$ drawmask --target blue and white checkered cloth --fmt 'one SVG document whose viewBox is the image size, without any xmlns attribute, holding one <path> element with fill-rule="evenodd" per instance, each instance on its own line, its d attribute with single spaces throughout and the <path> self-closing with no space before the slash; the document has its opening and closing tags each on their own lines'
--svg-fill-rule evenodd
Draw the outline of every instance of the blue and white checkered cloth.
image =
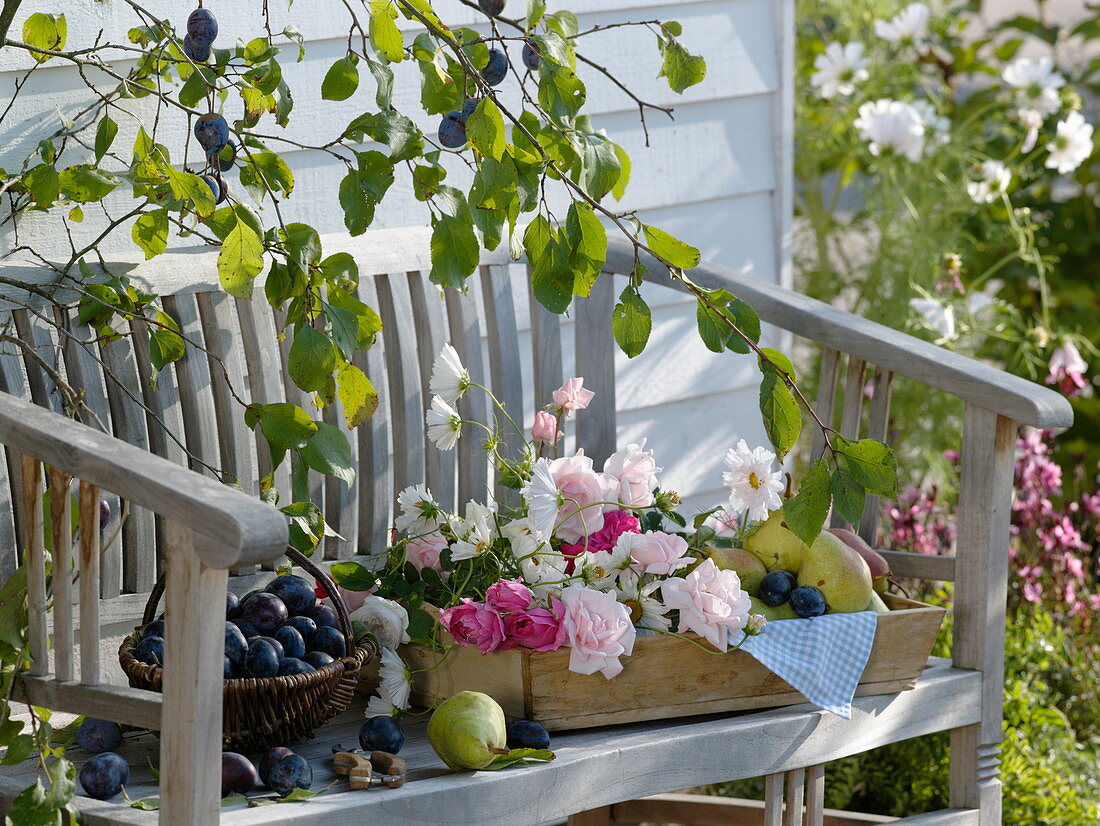
<svg viewBox="0 0 1100 826">
<path fill-rule="evenodd" d="M 793 619 L 769 622 L 760 635 L 748 638 L 741 648 L 753 655 L 757 660 L 800 692 L 812 703 L 845 719 L 851 719 L 851 702 L 871 651 L 877 624 L 877 614 L 872 611 L 844 614 L 828 614 L 812 619 Z"/>
</svg>

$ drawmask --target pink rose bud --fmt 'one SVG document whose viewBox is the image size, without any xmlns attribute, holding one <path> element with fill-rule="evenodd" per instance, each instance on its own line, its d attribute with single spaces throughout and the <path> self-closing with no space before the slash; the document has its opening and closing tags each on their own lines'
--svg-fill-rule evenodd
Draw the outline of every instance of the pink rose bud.
<svg viewBox="0 0 1100 826">
<path fill-rule="evenodd" d="M 1067 396 L 1075 396 L 1087 385 L 1085 376 L 1088 366 L 1073 343 L 1067 340 L 1060 345 L 1052 354 L 1049 364 L 1049 372 L 1046 383 L 1056 386 Z"/>
<path fill-rule="evenodd" d="M 531 434 L 533 439 L 551 444 L 554 444 L 564 434 L 558 430 L 556 417 L 548 411 L 538 411 L 535 416 L 534 423 L 531 430 Z"/>
<path fill-rule="evenodd" d="M 500 612 L 515 612 L 527 610 L 533 600 L 533 594 L 527 586 L 518 580 L 501 580 L 488 588 L 486 592 L 486 603 Z"/>
<path fill-rule="evenodd" d="M 583 388 L 584 379 L 580 377 L 570 378 L 560 389 L 552 393 L 554 405 L 561 410 L 570 411 L 585 409 L 591 401 L 595 394 Z"/>
<path fill-rule="evenodd" d="M 767 624 L 767 620 L 763 614 L 756 613 L 750 615 L 744 629 L 744 633 L 750 635 L 759 635 Z"/>
<path fill-rule="evenodd" d="M 563 629 L 551 611 L 540 607 L 508 615 L 504 621 L 506 637 L 505 648 L 521 647 L 536 651 L 547 651 L 556 649 L 564 645 L 565 637 Z"/>
<path fill-rule="evenodd" d="M 500 649 L 505 637 L 503 621 L 497 613 L 485 604 L 476 602 L 464 597 L 460 605 L 443 610 L 440 615 L 440 621 L 443 626 L 459 645 L 466 647 L 478 647 L 484 654 Z"/>
</svg>

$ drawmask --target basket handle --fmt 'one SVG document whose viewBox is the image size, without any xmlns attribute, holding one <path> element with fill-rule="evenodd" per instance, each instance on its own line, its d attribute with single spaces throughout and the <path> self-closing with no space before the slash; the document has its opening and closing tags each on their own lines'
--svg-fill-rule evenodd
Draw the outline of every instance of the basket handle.
<svg viewBox="0 0 1100 826">
<path fill-rule="evenodd" d="M 337 586 L 325 570 L 299 551 L 288 545 L 285 552 L 286 557 L 317 579 L 321 581 L 338 615 L 345 641 L 347 658 L 355 655 L 355 641 L 352 634 L 352 626 L 349 612 L 340 594 Z M 154 620 L 161 599 L 165 589 L 165 576 L 162 572 L 149 596 L 142 619 L 142 626 L 147 625 Z"/>
</svg>

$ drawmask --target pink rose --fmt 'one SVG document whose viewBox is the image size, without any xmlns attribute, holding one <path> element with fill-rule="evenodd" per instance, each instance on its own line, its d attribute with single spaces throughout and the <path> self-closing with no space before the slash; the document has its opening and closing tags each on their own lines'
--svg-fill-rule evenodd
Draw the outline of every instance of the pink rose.
<svg viewBox="0 0 1100 826">
<path fill-rule="evenodd" d="M 691 630 L 708 640 L 714 647 L 723 652 L 727 651 L 728 633 L 742 630 L 749 619 L 750 597 L 741 589 L 738 575 L 733 570 L 720 570 L 709 557 L 684 578 L 669 578 L 662 583 L 661 591 L 666 608 L 680 610 L 679 633 Z"/>
<path fill-rule="evenodd" d="M 640 522 L 634 514 L 628 511 L 616 510 L 604 514 L 602 528 L 586 537 L 581 538 L 577 544 L 564 544 L 560 547 L 562 552 L 568 559 L 566 573 L 572 573 L 574 564 L 573 559 L 581 553 L 586 552 L 609 551 L 614 547 L 620 536 L 626 533 L 638 533 L 640 529 Z"/>
<path fill-rule="evenodd" d="M 568 543 L 576 543 L 581 537 L 600 530 L 604 525 L 603 503 L 609 499 L 605 481 L 593 468 L 592 460 L 584 455 L 583 450 L 578 450 L 575 456 L 555 459 L 548 465 L 553 481 L 566 501 L 558 508 L 556 536 Z"/>
<path fill-rule="evenodd" d="M 561 598 L 553 600 L 554 615 L 561 624 L 566 642 L 571 648 L 569 669 L 579 674 L 592 674 L 599 671 L 608 679 L 615 677 L 623 667 L 618 657 L 632 654 L 636 633 L 628 609 L 610 593 L 595 590 L 579 584 L 573 584 L 562 590 Z"/>
<path fill-rule="evenodd" d="M 691 557 L 687 556 L 688 543 L 683 537 L 658 531 L 650 531 L 643 534 L 624 534 L 615 547 L 620 548 L 625 546 L 631 559 L 631 566 L 638 574 L 651 574 L 659 576 L 669 576 L 692 561 Z"/>
<path fill-rule="evenodd" d="M 445 537 L 438 532 L 412 538 L 406 545 L 405 553 L 406 559 L 411 564 L 419 571 L 430 568 L 443 573 L 440 561 L 440 553 L 446 548 L 448 543 Z"/>
<path fill-rule="evenodd" d="M 533 600 L 533 595 L 530 589 L 519 580 L 501 580 L 488 588 L 486 592 L 486 603 L 501 613 L 525 611 Z"/>
<path fill-rule="evenodd" d="M 608 479 L 613 498 L 625 507 L 636 508 L 649 507 L 654 501 L 653 491 L 657 486 L 657 474 L 662 470 L 654 463 L 652 451 L 644 451 L 644 440 L 642 445 L 630 443 L 625 450 L 614 453 L 605 461 L 603 471 Z"/>
<path fill-rule="evenodd" d="M 484 653 L 498 650 L 504 642 L 505 635 L 503 621 L 497 613 L 485 604 L 474 602 L 467 598 L 463 598 L 460 605 L 443 610 L 440 614 L 440 621 L 443 626 L 459 645 L 466 647 L 476 646 Z"/>
<path fill-rule="evenodd" d="M 545 442 L 549 444 L 555 444 L 560 437 L 565 434 L 558 430 L 557 419 L 552 413 L 544 410 L 540 410 L 535 415 L 535 419 L 531 431 L 532 439 Z"/>
<path fill-rule="evenodd" d="M 510 614 L 504 620 L 506 638 L 503 648 L 521 647 L 536 651 L 547 651 L 556 649 L 564 645 L 565 637 L 562 627 L 551 611 L 543 608 L 535 608 Z"/>
<path fill-rule="evenodd" d="M 595 393 L 583 388 L 584 379 L 580 377 L 570 378 L 560 389 L 552 392 L 554 405 L 564 411 L 573 411 L 587 408 Z"/>
</svg>

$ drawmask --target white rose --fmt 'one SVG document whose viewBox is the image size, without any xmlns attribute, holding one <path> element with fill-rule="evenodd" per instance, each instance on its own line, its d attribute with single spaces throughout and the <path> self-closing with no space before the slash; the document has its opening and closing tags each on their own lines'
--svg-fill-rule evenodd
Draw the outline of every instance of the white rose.
<svg viewBox="0 0 1100 826">
<path fill-rule="evenodd" d="M 653 491 L 657 485 L 657 474 L 662 470 L 655 465 L 652 451 L 644 451 L 644 440 L 642 445 L 631 444 L 624 450 L 614 453 L 605 461 L 603 472 L 606 478 L 610 481 L 614 496 L 623 507 L 637 508 L 651 506 L 654 500 Z"/>
<path fill-rule="evenodd" d="M 350 614 L 351 620 L 362 622 L 376 638 L 379 644 L 386 648 L 395 649 L 399 644 L 411 641 L 407 632 L 409 618 L 406 609 L 396 602 L 376 595 L 369 595 L 365 599 L 362 606 Z"/>
</svg>

